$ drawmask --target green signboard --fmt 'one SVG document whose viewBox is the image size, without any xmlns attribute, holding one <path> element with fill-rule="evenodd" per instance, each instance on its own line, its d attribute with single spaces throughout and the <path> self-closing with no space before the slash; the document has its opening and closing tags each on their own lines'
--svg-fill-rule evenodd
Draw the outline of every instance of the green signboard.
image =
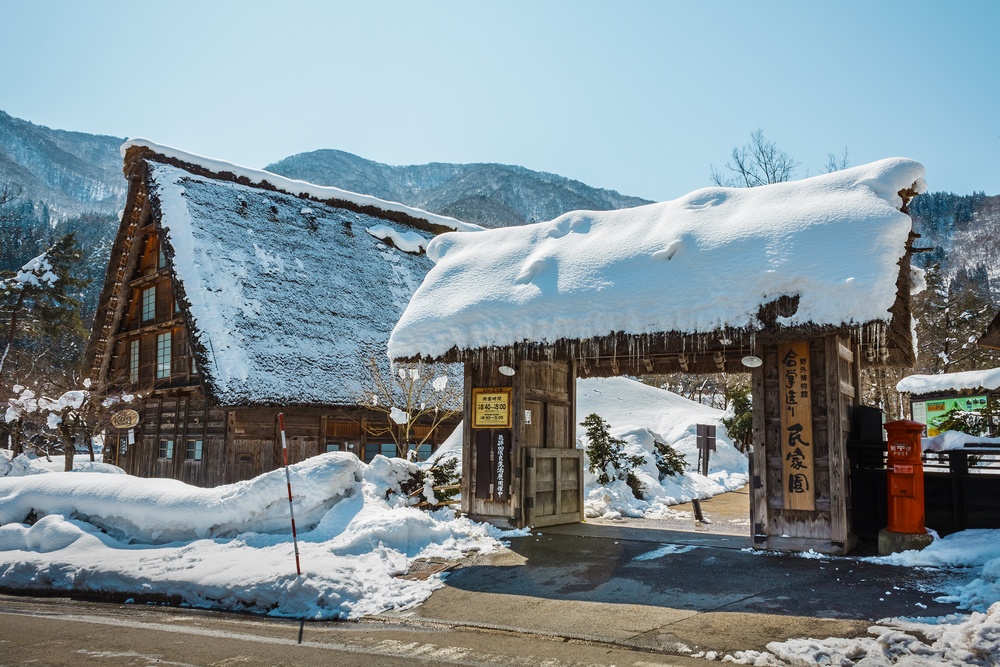
<svg viewBox="0 0 1000 667">
<path fill-rule="evenodd" d="M 916 401 L 912 403 L 913 420 L 927 425 L 927 437 L 934 437 L 940 433 L 939 427 L 951 411 L 958 410 L 969 412 L 979 412 L 987 408 L 987 395 L 973 396 L 953 397 Z M 984 433 L 978 435 L 989 435 Z"/>
</svg>

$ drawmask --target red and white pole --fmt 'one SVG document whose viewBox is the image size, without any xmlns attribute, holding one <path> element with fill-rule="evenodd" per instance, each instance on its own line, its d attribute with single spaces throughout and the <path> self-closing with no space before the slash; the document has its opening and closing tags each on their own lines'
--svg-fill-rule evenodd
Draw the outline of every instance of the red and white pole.
<svg viewBox="0 0 1000 667">
<path fill-rule="evenodd" d="M 301 577 L 301 573 L 300 561 L 295 522 L 289 469 L 288 468 L 288 456 L 283 415 L 283 413 L 278 413 L 277 417 L 279 426 L 287 485 L 290 514 L 297 574 Z"/>
</svg>

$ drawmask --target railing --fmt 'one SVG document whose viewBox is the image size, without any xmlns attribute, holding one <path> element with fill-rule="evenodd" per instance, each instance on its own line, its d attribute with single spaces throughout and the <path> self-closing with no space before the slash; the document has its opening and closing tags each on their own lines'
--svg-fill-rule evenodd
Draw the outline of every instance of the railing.
<svg viewBox="0 0 1000 667">
<path fill-rule="evenodd" d="M 1000 528 L 1000 446 L 971 444 L 965 448 L 940 452 L 924 452 L 925 525 L 942 535 L 973 528 Z M 887 521 L 887 500 L 885 462 L 886 442 L 850 440 L 848 444 L 848 455 L 850 460 L 852 513 L 854 531 L 862 540 L 874 540 Z"/>
</svg>

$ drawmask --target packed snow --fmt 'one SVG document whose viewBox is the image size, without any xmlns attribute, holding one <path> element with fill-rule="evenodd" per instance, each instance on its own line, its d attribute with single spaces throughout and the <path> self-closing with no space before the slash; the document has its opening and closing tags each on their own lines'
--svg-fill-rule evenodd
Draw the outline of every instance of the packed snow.
<svg viewBox="0 0 1000 667">
<path fill-rule="evenodd" d="M 982 389 L 993 390 L 1000 388 L 1000 368 L 988 369 L 938 374 L 934 375 L 918 374 L 908 376 L 899 381 L 896 386 L 897 391 L 920 395 L 940 392 Z"/>
<path fill-rule="evenodd" d="M 635 335 L 666 332 L 705 333 L 727 328 L 757 330 L 759 307 L 782 296 L 800 296 L 797 312 L 779 322 L 784 325 L 812 324 L 837 326 L 887 320 L 897 293 L 896 282 L 911 223 L 898 192 L 905 188 L 925 189 L 922 164 L 903 158 L 892 158 L 799 181 L 744 189 L 706 188 L 669 202 L 611 211 L 575 211 L 547 222 L 467 234 L 442 234 L 431 241 L 426 252 L 435 263 L 390 336 L 389 351 L 392 358 L 441 357 L 454 347 L 469 350 L 529 341 L 551 343 L 564 339 L 586 339 L 621 332 Z"/>
</svg>

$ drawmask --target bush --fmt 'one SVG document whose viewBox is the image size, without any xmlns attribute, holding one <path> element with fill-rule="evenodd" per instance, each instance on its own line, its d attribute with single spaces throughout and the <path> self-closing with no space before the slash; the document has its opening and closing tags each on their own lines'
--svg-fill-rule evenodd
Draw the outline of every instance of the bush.
<svg viewBox="0 0 1000 667">
<path fill-rule="evenodd" d="M 726 429 L 728 434 L 739 451 L 746 453 L 750 451 L 752 440 L 752 405 L 750 388 L 744 384 L 727 390 L 726 397 L 733 407 L 733 418 L 723 418 L 722 422 Z"/>
<path fill-rule="evenodd" d="M 683 474 L 687 468 L 687 464 L 685 455 L 679 452 L 669 445 L 655 439 L 654 444 L 654 454 L 655 464 L 659 473 L 659 479 Z"/>
<path fill-rule="evenodd" d="M 591 413 L 581 423 L 587 430 L 588 445 L 586 451 L 589 462 L 588 468 L 590 472 L 598 476 L 598 482 L 603 485 L 610 483 L 614 479 L 624 480 L 637 498 L 642 498 L 641 484 L 634 473 L 634 468 L 645 465 L 647 459 L 640 455 L 630 456 L 624 453 L 625 441 L 611 436 L 608 423 L 595 413 Z"/>
<path fill-rule="evenodd" d="M 460 488 L 445 489 L 441 487 L 455 486 L 460 485 L 457 457 L 435 461 L 430 467 L 422 468 L 412 464 L 408 479 L 400 484 L 401 491 L 409 499 L 407 504 L 420 506 L 429 509 L 436 509 L 451 502 L 460 492 Z M 431 502 L 425 493 L 429 482 L 435 502 Z"/>
</svg>

